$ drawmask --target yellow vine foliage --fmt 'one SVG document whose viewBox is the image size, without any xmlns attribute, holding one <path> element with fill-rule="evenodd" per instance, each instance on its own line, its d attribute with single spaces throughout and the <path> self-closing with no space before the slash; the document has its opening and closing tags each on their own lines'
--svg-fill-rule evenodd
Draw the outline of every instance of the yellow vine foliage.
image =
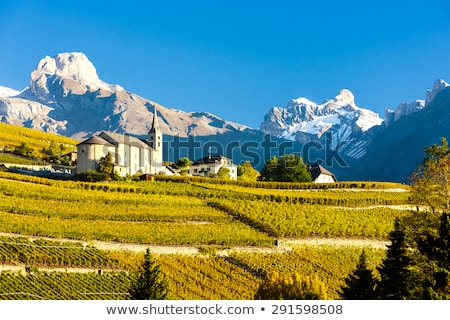
<svg viewBox="0 0 450 320">
<path fill-rule="evenodd" d="M 303 276 L 296 273 L 292 274 L 281 274 L 275 271 L 269 273 L 266 280 L 261 284 L 255 297 L 255 299 L 262 300 L 323 300 L 327 299 L 325 284 L 315 277 Z"/>
</svg>

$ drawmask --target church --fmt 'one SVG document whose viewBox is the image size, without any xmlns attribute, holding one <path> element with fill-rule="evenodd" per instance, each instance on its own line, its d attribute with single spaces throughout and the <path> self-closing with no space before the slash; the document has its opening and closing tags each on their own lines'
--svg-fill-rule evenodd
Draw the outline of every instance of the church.
<svg viewBox="0 0 450 320">
<path fill-rule="evenodd" d="M 84 173 L 90 170 L 97 170 L 99 162 L 101 158 L 105 157 L 110 153 L 113 159 L 114 165 L 114 171 L 121 176 L 140 174 L 157 174 L 165 171 L 162 160 L 163 150 L 162 133 L 159 127 L 156 107 L 154 107 L 154 115 L 151 129 L 148 134 L 147 140 L 128 135 L 105 131 L 82 142 L 77 145 L 77 173 Z"/>
</svg>

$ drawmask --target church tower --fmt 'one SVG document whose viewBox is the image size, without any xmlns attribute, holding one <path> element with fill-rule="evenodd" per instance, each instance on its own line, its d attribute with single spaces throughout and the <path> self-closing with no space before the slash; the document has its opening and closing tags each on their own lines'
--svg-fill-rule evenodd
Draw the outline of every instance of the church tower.
<svg viewBox="0 0 450 320">
<path fill-rule="evenodd" d="M 148 134 L 148 140 L 151 146 L 153 147 L 151 159 L 151 166 L 155 168 L 162 168 L 162 150 L 163 148 L 162 133 L 159 127 L 158 121 L 157 110 L 156 105 L 154 105 L 154 114 L 153 119 L 152 126 Z"/>
</svg>

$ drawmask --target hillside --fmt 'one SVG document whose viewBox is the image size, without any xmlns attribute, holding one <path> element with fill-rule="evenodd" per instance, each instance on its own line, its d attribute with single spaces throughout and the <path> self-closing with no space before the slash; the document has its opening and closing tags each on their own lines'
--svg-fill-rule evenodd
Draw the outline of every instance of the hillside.
<svg viewBox="0 0 450 320">
<path fill-rule="evenodd" d="M 13 125 L 0 122 L 0 147 L 4 150 L 11 150 L 19 146 L 23 143 L 27 144 L 37 152 L 39 152 L 43 149 L 49 147 L 51 143 L 65 146 L 69 150 L 75 149 L 79 141 L 61 135 L 44 132 L 40 130 Z"/>
<path fill-rule="evenodd" d="M 252 300 L 262 281 L 270 272 L 299 273 L 303 277 L 314 277 L 325 284 L 328 298 L 339 299 L 338 291 L 345 277 L 354 267 L 363 248 L 368 255 L 370 266 L 375 267 L 383 259 L 388 235 L 396 218 L 406 219 L 412 215 L 409 187 L 398 183 L 374 182 L 343 182 L 331 184 L 227 181 L 218 179 L 186 177 L 159 177 L 154 181 L 122 181 L 103 183 L 89 183 L 29 176 L 0 171 L 0 299 L 128 299 L 128 290 L 132 273 L 142 260 L 145 249 L 149 248 L 166 275 L 171 299 L 200 300 Z M 18 128 L 18 134 L 10 133 L 17 144 L 33 138 L 36 143 L 52 138 L 59 143 L 68 142 L 66 138 L 47 134 L 33 136 L 34 130 Z"/>
<path fill-rule="evenodd" d="M 327 189 L 313 189 L 318 185 L 296 183 L 242 183 L 211 179 L 163 178 L 154 182 L 89 183 L 53 180 L 10 173 L 0 173 L 0 296 L 4 299 L 58 299 L 62 297 L 73 299 L 91 299 L 96 298 L 127 299 L 126 290 L 130 279 L 129 273 L 138 263 L 145 248 L 150 247 L 169 279 L 173 299 L 252 299 L 262 279 L 271 271 L 300 271 L 303 276 L 314 275 L 327 284 L 329 297 L 335 299 L 343 277 L 352 269 L 363 245 L 371 257 L 371 264 L 378 264 L 385 250 L 377 249 L 386 239 L 395 218 L 409 216 L 409 194 L 406 186 L 397 184 L 375 183 L 344 183 L 327 185 Z M 311 240 L 329 238 L 328 244 L 316 245 L 298 240 L 307 239 Z M 359 241 L 352 242 L 352 238 L 370 240 L 363 242 Z M 30 269 L 33 277 L 27 277 L 26 268 Z"/>
</svg>

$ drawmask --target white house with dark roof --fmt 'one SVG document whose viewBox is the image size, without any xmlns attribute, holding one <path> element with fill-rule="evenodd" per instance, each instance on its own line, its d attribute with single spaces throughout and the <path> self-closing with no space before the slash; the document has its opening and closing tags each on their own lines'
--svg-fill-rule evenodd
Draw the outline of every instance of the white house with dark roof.
<svg viewBox="0 0 450 320">
<path fill-rule="evenodd" d="M 237 165 L 233 164 L 231 159 L 224 157 L 220 155 L 210 155 L 204 158 L 194 161 L 189 168 L 189 174 L 195 176 L 200 176 L 217 175 L 221 167 L 225 167 L 225 168 L 229 169 L 229 175 L 231 180 L 237 180 Z"/>
<path fill-rule="evenodd" d="M 84 173 L 90 170 L 97 170 L 100 159 L 110 153 L 113 159 L 115 172 L 121 176 L 139 174 L 156 174 L 160 172 L 165 172 L 165 168 L 162 163 L 163 146 L 162 139 L 162 133 L 158 124 L 157 111 L 155 107 L 152 126 L 148 134 L 148 140 L 142 139 L 129 135 L 103 131 L 98 135 L 90 138 L 82 142 L 77 145 L 77 173 Z"/>
<path fill-rule="evenodd" d="M 315 183 L 332 183 L 337 182 L 337 180 L 334 174 L 319 164 L 315 164 L 317 165 L 308 165 L 307 168 L 311 175 L 312 181 Z"/>
</svg>

